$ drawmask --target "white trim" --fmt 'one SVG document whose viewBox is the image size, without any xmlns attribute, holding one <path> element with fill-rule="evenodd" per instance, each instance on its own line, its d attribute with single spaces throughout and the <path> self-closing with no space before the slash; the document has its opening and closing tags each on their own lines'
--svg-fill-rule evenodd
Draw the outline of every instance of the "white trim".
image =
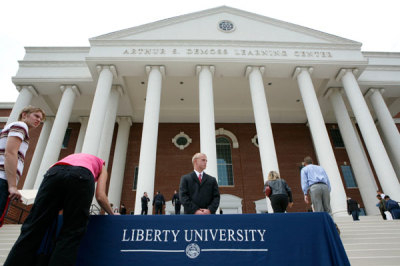
<svg viewBox="0 0 400 266">
<path fill-rule="evenodd" d="M 237 138 L 233 132 L 223 129 L 225 128 L 220 128 L 215 131 L 216 136 L 219 135 L 223 135 L 227 136 L 232 140 L 232 144 L 233 148 L 239 148 L 239 144 Z"/>
<path fill-rule="evenodd" d="M 172 140 L 172 142 L 175 146 L 181 150 L 185 149 L 187 147 L 192 143 L 192 139 L 186 134 L 183 132 L 181 132 L 175 136 Z M 177 142 L 177 140 L 181 137 L 183 137 L 187 139 L 187 143 L 184 145 L 179 145 Z"/>
</svg>

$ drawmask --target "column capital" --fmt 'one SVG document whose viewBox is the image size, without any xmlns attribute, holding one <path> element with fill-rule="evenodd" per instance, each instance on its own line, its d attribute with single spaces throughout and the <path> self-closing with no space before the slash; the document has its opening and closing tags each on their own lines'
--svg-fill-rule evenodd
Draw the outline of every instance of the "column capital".
<svg viewBox="0 0 400 266">
<path fill-rule="evenodd" d="M 88 122 L 89 116 L 80 116 L 79 118 L 79 122 L 82 124 Z"/>
<path fill-rule="evenodd" d="M 75 94 L 75 96 L 79 97 L 81 94 L 79 88 L 75 85 L 61 85 L 60 88 L 60 90 L 64 93 L 65 90 L 68 89 L 72 89 L 72 90 Z"/>
<path fill-rule="evenodd" d="M 344 75 L 348 72 L 350 72 L 354 74 L 355 75 L 357 74 L 359 70 L 356 68 L 341 68 L 338 73 L 335 79 L 336 81 L 340 81 Z"/>
<path fill-rule="evenodd" d="M 166 74 L 166 70 L 164 65 L 146 65 L 145 68 L 146 73 L 148 76 L 150 72 L 153 68 L 158 69 L 161 73 L 163 78 L 165 78 Z"/>
<path fill-rule="evenodd" d="M 16 88 L 20 93 L 22 89 L 26 89 L 27 90 L 33 95 L 36 97 L 39 95 L 37 91 L 33 85 L 17 85 Z"/>
<path fill-rule="evenodd" d="M 265 71 L 265 67 L 263 66 L 253 66 L 249 65 L 251 66 L 246 66 L 245 73 L 245 77 L 248 78 L 251 72 L 254 70 L 258 69 L 261 73 L 263 75 Z"/>
<path fill-rule="evenodd" d="M 292 77 L 292 79 L 298 78 L 297 77 L 302 71 L 306 71 L 311 75 L 314 69 L 313 67 L 305 66 L 297 66 L 294 71 Z"/>
<path fill-rule="evenodd" d="M 121 97 L 125 94 L 125 90 L 124 90 L 123 86 L 119 85 L 114 85 L 113 84 L 112 89 L 114 89 L 118 92 Z"/>
<path fill-rule="evenodd" d="M 118 125 L 123 122 L 127 122 L 129 125 L 130 126 L 131 126 L 133 122 L 131 117 L 129 116 L 119 116 L 118 118 L 117 116 L 117 121 Z"/>
<path fill-rule="evenodd" d="M 326 99 L 328 99 L 332 93 L 339 92 L 341 94 L 345 93 L 344 92 L 342 87 L 329 87 L 325 92 L 323 96 Z"/>
<path fill-rule="evenodd" d="M 196 65 L 196 75 L 197 77 L 203 68 L 208 68 L 212 74 L 213 76 L 215 73 L 215 66 L 213 65 Z"/>
<path fill-rule="evenodd" d="M 113 75 L 114 78 L 117 78 L 118 76 L 117 70 L 115 66 L 113 65 L 98 65 L 97 64 L 96 69 L 99 75 L 100 73 L 103 69 L 109 69 Z"/>
<path fill-rule="evenodd" d="M 385 90 L 382 88 L 369 88 L 365 94 L 364 95 L 365 98 L 370 98 L 374 92 L 378 92 L 381 93 L 382 96 Z"/>
</svg>

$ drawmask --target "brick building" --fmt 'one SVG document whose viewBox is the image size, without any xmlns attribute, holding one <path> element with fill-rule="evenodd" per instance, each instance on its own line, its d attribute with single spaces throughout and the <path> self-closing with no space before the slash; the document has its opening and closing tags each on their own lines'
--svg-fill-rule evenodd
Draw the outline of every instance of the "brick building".
<svg viewBox="0 0 400 266">
<path fill-rule="evenodd" d="M 310 155 L 326 169 L 332 183 L 331 202 L 334 215 L 346 215 L 346 195 L 356 199 L 369 216 L 379 213 L 375 205 L 376 190 L 381 189 L 399 202 L 400 150 L 399 124 L 400 114 L 400 53 L 361 52 L 361 43 L 229 7 L 220 7 L 168 19 L 91 38 L 89 47 L 27 47 L 25 56 L 13 81 L 20 93 L 16 104 L 0 104 L 0 127 L 8 121 L 14 121 L 23 106 L 30 104 L 44 108 L 48 116 L 42 128 L 32 132 L 32 141 L 26 160 L 24 174 L 18 186 L 25 189 L 38 188 L 45 170 L 60 158 L 75 152 L 94 153 L 107 161 L 109 173 L 109 200 L 116 206 L 123 202 L 129 211 L 140 214 L 140 198 L 146 190 L 151 198 L 159 189 L 169 201 L 183 174 L 192 171 L 191 159 L 194 153 L 203 151 L 209 158 L 207 173 L 218 177 L 222 197 L 221 208 L 225 213 L 251 213 L 267 211 L 268 207 L 262 191 L 264 180 L 270 170 L 277 170 L 293 190 L 294 205 L 288 212 L 301 212 L 311 208 L 304 203 L 300 183 L 300 170 L 304 156 Z M 173 211 L 169 202 L 166 212 Z"/>
</svg>

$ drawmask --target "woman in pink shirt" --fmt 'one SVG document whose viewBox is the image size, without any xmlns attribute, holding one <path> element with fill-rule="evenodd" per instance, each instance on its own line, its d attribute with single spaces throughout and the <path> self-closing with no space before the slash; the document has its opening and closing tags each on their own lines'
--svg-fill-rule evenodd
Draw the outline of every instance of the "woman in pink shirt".
<svg viewBox="0 0 400 266">
<path fill-rule="evenodd" d="M 89 210 L 92 202 L 95 186 L 95 182 L 97 182 L 96 194 L 96 200 L 105 211 L 110 215 L 114 215 L 106 194 L 107 173 L 103 160 L 93 155 L 80 153 L 70 155 L 59 161 L 50 168 L 45 175 L 38 192 L 33 206 L 21 229 L 21 234 L 14 245 L 4 265 L 33 265 L 36 258 L 36 255 L 46 231 L 51 225 L 58 215 L 60 210 L 63 210 L 63 224 L 50 259 L 48 265 L 75 265 L 75 263 L 80 241 L 84 235 L 88 221 L 89 215 Z"/>
</svg>

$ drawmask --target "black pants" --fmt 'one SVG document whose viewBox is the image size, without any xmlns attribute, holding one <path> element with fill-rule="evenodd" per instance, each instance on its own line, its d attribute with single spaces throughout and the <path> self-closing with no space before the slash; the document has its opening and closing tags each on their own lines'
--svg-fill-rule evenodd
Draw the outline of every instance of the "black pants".
<svg viewBox="0 0 400 266">
<path fill-rule="evenodd" d="M 289 199 L 287 195 L 283 194 L 275 194 L 270 196 L 271 204 L 274 211 L 274 213 L 283 213 L 285 212 L 288 205 L 288 203 Z"/>
<path fill-rule="evenodd" d="M 162 212 L 162 209 L 163 205 L 161 204 L 155 204 L 155 214 L 160 214 L 161 216 Z"/>
<path fill-rule="evenodd" d="M 180 214 L 181 204 L 179 203 L 175 203 L 175 214 L 178 215 Z"/>
<path fill-rule="evenodd" d="M 141 215 L 147 215 L 148 213 L 148 207 L 147 206 L 145 207 L 142 206 Z"/>
<path fill-rule="evenodd" d="M 75 265 L 76 258 L 80 242 L 85 233 L 89 215 L 89 209 L 93 198 L 94 190 L 94 179 L 92 174 L 87 168 L 63 165 L 57 165 L 48 170 L 40 187 L 33 206 L 27 218 L 21 228 L 21 233 L 13 247 L 4 265 L 11 266 L 35 265 L 36 254 L 46 231 L 51 225 L 56 218 L 60 210 L 63 210 L 63 224 L 48 265 Z"/>
</svg>

